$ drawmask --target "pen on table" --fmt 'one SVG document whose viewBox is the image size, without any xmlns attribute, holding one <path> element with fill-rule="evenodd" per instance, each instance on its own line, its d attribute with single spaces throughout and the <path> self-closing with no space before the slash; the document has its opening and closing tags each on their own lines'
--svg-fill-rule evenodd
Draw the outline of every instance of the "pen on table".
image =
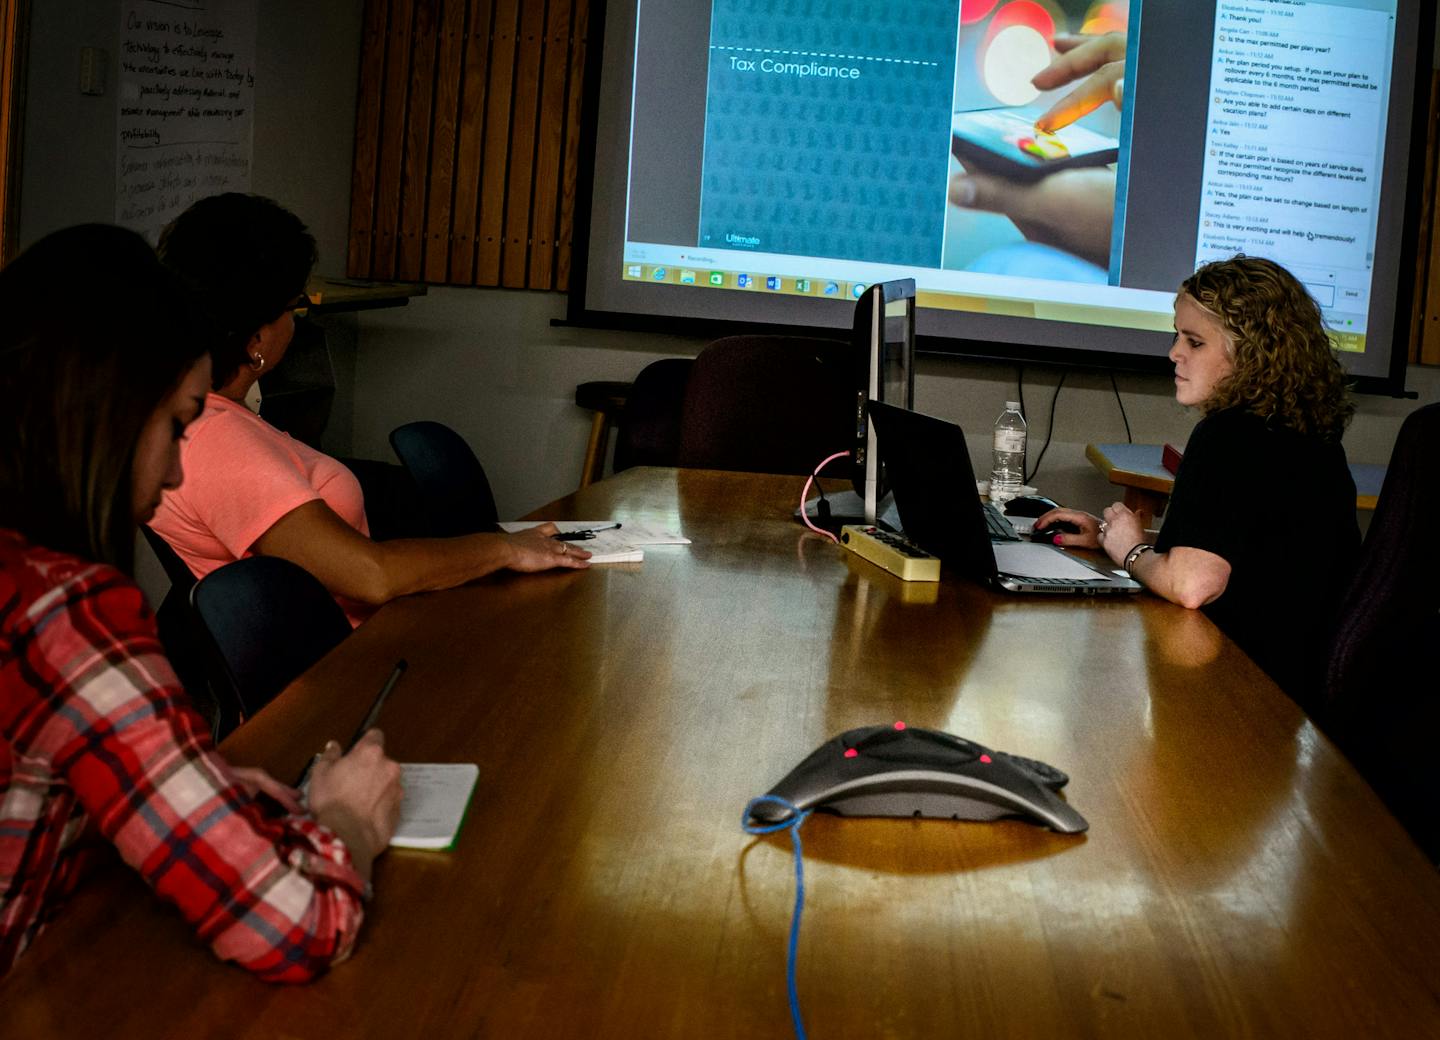
<svg viewBox="0 0 1440 1040">
<path fill-rule="evenodd" d="M 365 733 L 375 724 L 388 696 L 409 665 L 405 659 L 399 659 L 374 699 L 367 714 L 354 733 L 346 749 L 346 753 L 352 750 Z M 308 780 L 315 761 L 321 756 L 317 754 L 308 763 L 294 786 L 298 789 L 303 789 Z"/>
<path fill-rule="evenodd" d="M 620 529 L 623 525 L 619 522 L 594 528 L 558 533 L 552 536 L 552 540 L 569 541 L 577 541 L 593 539 L 598 532 Z"/>
</svg>

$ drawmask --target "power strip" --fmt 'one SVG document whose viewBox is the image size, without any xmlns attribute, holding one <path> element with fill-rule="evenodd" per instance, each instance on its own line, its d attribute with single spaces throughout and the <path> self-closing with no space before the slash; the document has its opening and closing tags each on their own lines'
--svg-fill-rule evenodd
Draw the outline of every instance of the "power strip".
<svg viewBox="0 0 1440 1040">
<path fill-rule="evenodd" d="M 872 526 L 846 525 L 841 529 L 840 542 L 854 553 L 899 577 L 902 581 L 918 581 L 935 582 L 940 580 L 941 560 L 898 535 L 884 531 Z"/>
</svg>

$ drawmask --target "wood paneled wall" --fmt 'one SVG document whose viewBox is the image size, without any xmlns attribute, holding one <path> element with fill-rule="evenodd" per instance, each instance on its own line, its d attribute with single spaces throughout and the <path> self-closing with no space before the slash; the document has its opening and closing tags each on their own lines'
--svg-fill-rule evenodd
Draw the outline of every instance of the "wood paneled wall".
<svg viewBox="0 0 1440 1040">
<path fill-rule="evenodd" d="M 445 284 L 567 290 L 590 0 L 366 0 L 347 271 L 352 277 Z"/>
<path fill-rule="evenodd" d="M 1421 186 L 1422 202 L 1416 254 L 1415 291 L 1410 322 L 1409 361 L 1413 363 L 1440 364 L 1440 236 L 1436 220 L 1437 180 L 1440 176 L 1440 162 L 1437 158 L 1437 148 L 1440 144 L 1440 72 L 1432 75 L 1430 94 L 1424 179 Z M 1396 330 L 1402 326 L 1397 315 Z"/>
<path fill-rule="evenodd" d="M 0 0 L 0 264 L 7 262 L 14 253 L 18 229 L 18 198 L 20 163 L 20 144 L 23 108 L 26 39 L 29 23 L 29 0 Z"/>
</svg>

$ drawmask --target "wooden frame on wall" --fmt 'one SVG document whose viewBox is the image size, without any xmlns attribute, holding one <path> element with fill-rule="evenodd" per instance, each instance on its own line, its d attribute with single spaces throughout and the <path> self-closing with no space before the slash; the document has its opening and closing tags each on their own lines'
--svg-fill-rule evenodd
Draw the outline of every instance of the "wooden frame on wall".
<svg viewBox="0 0 1440 1040">
<path fill-rule="evenodd" d="M 583 79 L 590 4 L 582 0 L 366 0 L 364 17 L 347 272 L 351 277 L 461 285 L 564 290 L 568 288 Z"/>
<path fill-rule="evenodd" d="M 4 264 L 14 255 L 18 236 L 20 163 L 28 27 L 29 23 L 29 0 L 0 0 L 0 264 Z"/>
<path fill-rule="evenodd" d="M 1440 364 L 1440 239 L 1436 222 L 1437 181 L 1440 177 L 1440 163 L 1437 159 L 1437 150 L 1440 146 L 1440 70 L 1432 74 L 1426 128 L 1426 149 L 1421 196 L 1420 226 L 1417 230 L 1415 285 L 1411 316 L 1408 361 L 1413 364 Z"/>
</svg>

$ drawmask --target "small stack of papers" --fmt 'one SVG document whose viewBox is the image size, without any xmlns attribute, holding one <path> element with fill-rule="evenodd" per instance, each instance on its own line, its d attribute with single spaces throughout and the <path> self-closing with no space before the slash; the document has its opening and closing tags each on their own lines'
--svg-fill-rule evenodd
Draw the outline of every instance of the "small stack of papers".
<svg viewBox="0 0 1440 1040">
<path fill-rule="evenodd" d="M 441 764 L 406 763 L 401 765 L 404 795 L 396 831 L 389 842 L 392 847 L 441 850 L 453 847 L 464 820 L 470 799 L 478 778 L 478 766 L 473 763 Z"/>
<path fill-rule="evenodd" d="M 561 533 L 594 531 L 594 537 L 573 541 L 574 545 L 591 553 L 590 564 L 638 562 L 644 559 L 643 546 L 690 544 L 690 540 L 657 524 L 640 521 L 553 521 Z M 542 521 L 501 522 L 500 528 L 508 534 L 539 526 Z"/>
</svg>

